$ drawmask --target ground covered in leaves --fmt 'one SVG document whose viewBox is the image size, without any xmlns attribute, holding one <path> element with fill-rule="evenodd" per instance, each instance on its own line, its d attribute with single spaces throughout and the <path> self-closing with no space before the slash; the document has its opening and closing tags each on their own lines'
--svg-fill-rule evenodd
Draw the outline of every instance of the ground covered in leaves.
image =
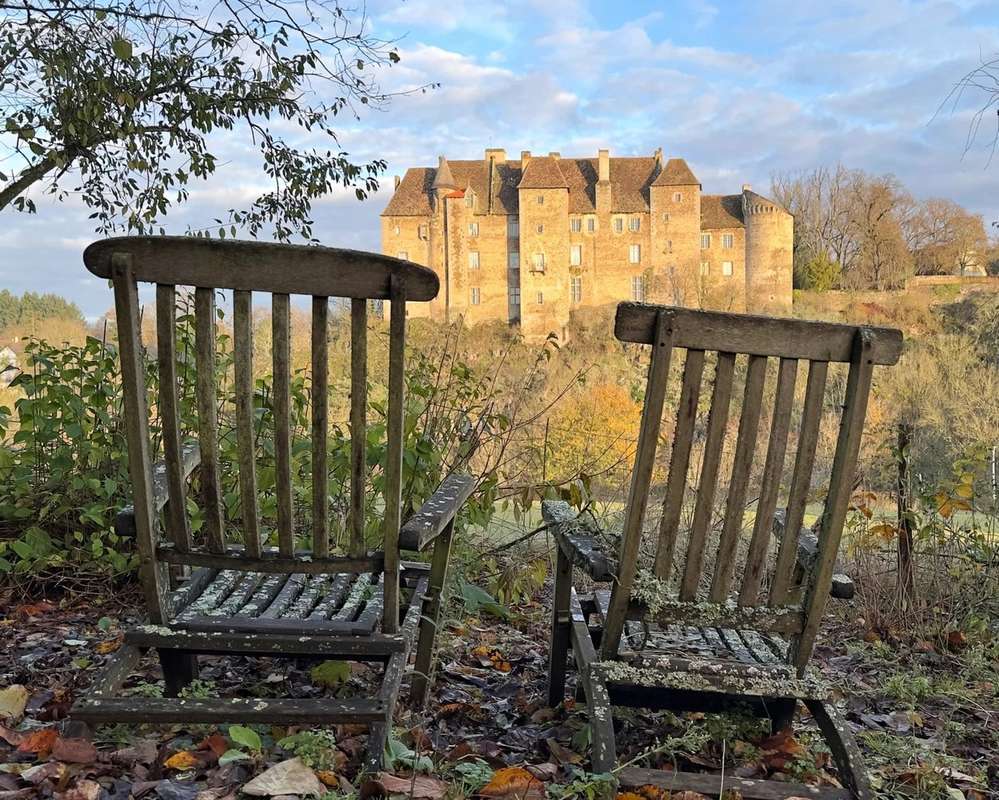
<svg viewBox="0 0 999 800">
<path fill-rule="evenodd" d="M 591 775 L 588 770 L 589 731 L 584 707 L 571 699 L 554 711 L 545 705 L 548 597 L 509 608 L 507 618 L 471 614 L 466 606 L 456 605 L 440 642 L 439 670 L 431 701 L 424 712 L 400 706 L 382 774 L 361 776 L 366 735 L 363 726 L 336 726 L 330 729 L 192 725 L 168 727 L 104 726 L 91 733 L 66 718 L 74 698 L 84 692 L 104 659 L 120 645 L 122 626 L 136 619 L 138 598 L 100 604 L 70 596 L 16 598 L 11 590 L 0 599 L 0 717 L 0 800 L 37 797 L 64 800 L 225 800 L 242 796 L 335 798 L 384 794 L 416 798 L 555 798 L 612 796 L 612 776 Z M 885 797 L 999 799 L 998 649 L 960 641 L 942 647 L 926 641 L 905 646 L 883 642 L 854 621 L 831 621 L 815 660 L 842 694 L 845 714 L 856 730 L 878 793 Z M 620 709 L 618 744 L 620 759 L 644 766 L 717 771 L 733 774 L 837 785 L 835 772 L 805 711 L 800 711 L 793 736 L 771 736 L 767 725 L 744 715 L 644 713 Z M 367 666 L 234 657 L 204 659 L 200 679 L 187 690 L 193 696 L 312 696 L 363 692 L 373 675 Z M 163 689 L 155 659 L 148 658 L 128 685 L 131 694 L 158 696 Z M 653 800 L 667 796 L 649 790 L 627 798 Z M 682 800 L 702 797 L 687 791 Z"/>
</svg>

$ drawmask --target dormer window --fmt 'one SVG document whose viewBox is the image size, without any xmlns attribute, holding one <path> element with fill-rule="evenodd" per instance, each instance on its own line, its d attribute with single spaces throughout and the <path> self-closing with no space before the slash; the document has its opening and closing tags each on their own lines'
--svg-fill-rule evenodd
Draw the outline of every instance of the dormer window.
<svg viewBox="0 0 999 800">
<path fill-rule="evenodd" d="M 423 240 L 427 240 L 429 238 L 428 231 L 428 224 L 420 224 L 418 227 L 418 235 L 419 239 Z"/>
<path fill-rule="evenodd" d="M 682 192 L 674 192 L 673 197 L 673 201 L 676 203 L 682 203 L 683 197 Z"/>
<path fill-rule="evenodd" d="M 474 208 L 474 193 L 467 189 L 465 196 L 465 203 L 466 207 L 470 208 Z"/>
</svg>

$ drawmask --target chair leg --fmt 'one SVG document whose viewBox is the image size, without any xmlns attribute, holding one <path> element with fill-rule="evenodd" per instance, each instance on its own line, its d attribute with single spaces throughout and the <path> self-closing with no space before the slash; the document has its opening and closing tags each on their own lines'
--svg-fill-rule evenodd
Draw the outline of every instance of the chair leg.
<svg viewBox="0 0 999 800">
<path fill-rule="evenodd" d="M 843 782 L 857 800 L 874 800 L 874 794 L 869 784 L 861 753 L 847 722 L 827 703 L 816 699 L 810 699 L 805 702 L 824 737 L 829 747 Z"/>
<path fill-rule="evenodd" d="M 365 771 L 371 774 L 379 772 L 384 768 L 384 755 L 390 726 L 389 722 L 377 722 L 370 725 L 369 732 L 367 754 L 365 765 Z"/>
<path fill-rule="evenodd" d="M 548 705 L 553 708 L 564 700 L 567 670 L 567 659 L 571 630 L 570 605 L 572 570 L 571 561 L 558 546 L 556 565 L 549 665 Z"/>
<path fill-rule="evenodd" d="M 450 555 L 453 533 L 453 519 L 438 537 L 435 543 L 428 588 L 428 600 L 420 621 L 415 668 L 410 687 L 410 698 L 413 705 L 418 708 L 425 706 L 433 676 L 433 661 L 435 640 L 440 620 L 441 601 Z"/>
<path fill-rule="evenodd" d="M 792 728 L 794 716 L 797 706 L 797 699 L 789 698 L 791 699 L 782 699 L 767 703 L 767 710 L 770 714 L 772 730 L 773 734 Z"/>
<path fill-rule="evenodd" d="M 175 697 L 179 695 L 180 691 L 198 677 L 198 660 L 196 654 L 185 651 L 159 649 L 158 654 L 165 682 L 165 694 L 169 697 Z"/>
</svg>

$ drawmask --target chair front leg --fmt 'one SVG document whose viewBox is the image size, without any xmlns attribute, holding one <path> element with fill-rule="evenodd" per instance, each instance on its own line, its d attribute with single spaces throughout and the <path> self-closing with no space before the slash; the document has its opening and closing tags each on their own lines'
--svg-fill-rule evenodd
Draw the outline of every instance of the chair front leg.
<svg viewBox="0 0 999 800">
<path fill-rule="evenodd" d="M 557 558 L 556 562 L 549 669 L 548 706 L 553 707 L 564 701 L 567 669 L 567 657 L 571 631 L 570 600 L 572 585 L 572 563 L 563 551 L 561 547 L 557 547 Z"/>
<path fill-rule="evenodd" d="M 183 689 L 198 677 L 198 659 L 196 654 L 185 651 L 161 649 L 158 652 L 165 683 L 165 696 L 170 697 L 177 697 Z"/>
<path fill-rule="evenodd" d="M 454 520 L 452 519 L 435 541 L 428 588 L 427 603 L 420 621 L 415 669 L 412 680 L 410 692 L 411 700 L 415 707 L 423 707 L 426 702 L 433 675 L 433 659 L 436 636 L 440 619 L 442 594 L 445 583 L 453 536 Z"/>
</svg>

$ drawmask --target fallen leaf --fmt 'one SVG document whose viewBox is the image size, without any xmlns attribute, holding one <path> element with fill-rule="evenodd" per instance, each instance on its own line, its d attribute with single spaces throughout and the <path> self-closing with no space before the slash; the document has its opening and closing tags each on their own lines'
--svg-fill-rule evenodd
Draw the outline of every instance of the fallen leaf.
<svg viewBox="0 0 999 800">
<path fill-rule="evenodd" d="M 158 752 L 158 748 L 156 743 L 150 740 L 142 740 L 131 746 L 120 749 L 111 754 L 110 758 L 113 763 L 119 764 L 130 767 L 137 763 L 146 764 L 150 764 L 155 761 Z"/>
<path fill-rule="evenodd" d="M 52 750 L 52 757 L 60 761 L 79 764 L 87 764 L 95 762 L 98 756 L 97 750 L 91 742 L 81 738 L 56 738 Z"/>
<path fill-rule="evenodd" d="M 955 630 L 949 632 L 947 636 L 947 644 L 949 649 L 953 651 L 959 651 L 964 649 L 967 645 L 967 637 L 961 630 Z"/>
<path fill-rule="evenodd" d="M 164 766 L 168 769 L 183 771 L 189 770 L 197 767 L 202 764 L 201 760 L 191 751 L 181 751 L 176 753 L 164 762 Z"/>
<path fill-rule="evenodd" d="M 18 748 L 18 752 L 34 753 L 41 757 L 47 756 L 51 751 L 58 737 L 57 730 L 52 728 L 35 731 L 25 736 Z"/>
<path fill-rule="evenodd" d="M 362 790 L 362 796 L 370 796 L 379 790 L 386 795 L 402 795 L 413 800 L 439 800 L 443 798 L 449 786 L 438 779 L 427 776 L 418 775 L 414 776 L 396 776 L 389 773 L 379 772 Z"/>
<path fill-rule="evenodd" d="M 30 694 L 28 690 L 25 686 L 18 684 L 14 684 L 0 690 L 0 719 L 6 718 L 14 722 L 19 721 L 23 714 L 29 698 Z"/>
<path fill-rule="evenodd" d="M 64 773 L 66 768 L 63 764 L 56 762 L 49 762 L 29 768 L 20 774 L 21 779 L 33 784 L 37 784 L 44 780 L 49 779 L 59 780 Z"/>
<path fill-rule="evenodd" d="M 670 800 L 709 800 L 706 796 L 698 792 L 687 790 L 671 793 Z"/>
<path fill-rule="evenodd" d="M 526 770 L 520 767 L 508 767 L 496 771 L 490 781 L 478 793 L 484 797 L 511 798 L 518 800 L 540 800 L 545 797 L 546 791 L 543 783 Z"/>
<path fill-rule="evenodd" d="M 326 793 L 326 789 L 313 772 L 300 758 L 294 758 L 279 763 L 261 774 L 242 787 L 242 792 L 253 796 L 272 797 L 282 795 L 314 796 L 321 797 Z"/>
<path fill-rule="evenodd" d="M 74 787 L 70 789 L 62 795 L 62 800 L 97 800 L 100 798 L 102 791 L 100 784 L 92 780 L 79 780 Z"/>
<path fill-rule="evenodd" d="M 0 726 L 0 739 L 2 739 L 12 746 L 18 746 L 23 740 L 24 734 L 1 725 Z"/>
<path fill-rule="evenodd" d="M 29 617 L 38 616 L 42 614 L 56 609 L 55 605 L 47 601 L 42 601 L 34 604 L 28 604 L 18 607 L 15 613 L 20 616 Z"/>
<path fill-rule="evenodd" d="M 545 740 L 553 758 L 560 764 L 578 764 L 582 763 L 583 759 L 580 755 L 558 743 L 554 738 L 549 738 Z"/>
<path fill-rule="evenodd" d="M 216 732 L 203 740 L 198 746 L 198 750 L 210 750 L 217 758 L 226 752 L 229 748 L 228 740 L 222 735 Z"/>
<path fill-rule="evenodd" d="M 99 654 L 104 655 L 117 651 L 120 647 L 123 641 L 123 637 L 119 636 L 118 638 L 99 642 L 95 647 L 95 652 Z"/>
<path fill-rule="evenodd" d="M 337 660 L 327 660 L 310 669 L 310 678 L 314 684 L 331 688 L 336 688 L 348 681 L 351 675 L 351 667 L 349 662 Z"/>
<path fill-rule="evenodd" d="M 327 770 L 317 770 L 316 774 L 320 781 L 329 787 L 335 788 L 339 788 L 339 779 L 335 772 Z"/>
<path fill-rule="evenodd" d="M 550 762 L 536 765 L 526 765 L 525 769 L 538 779 L 544 782 L 549 782 L 554 780 L 558 776 L 559 767 L 557 764 Z"/>
</svg>

